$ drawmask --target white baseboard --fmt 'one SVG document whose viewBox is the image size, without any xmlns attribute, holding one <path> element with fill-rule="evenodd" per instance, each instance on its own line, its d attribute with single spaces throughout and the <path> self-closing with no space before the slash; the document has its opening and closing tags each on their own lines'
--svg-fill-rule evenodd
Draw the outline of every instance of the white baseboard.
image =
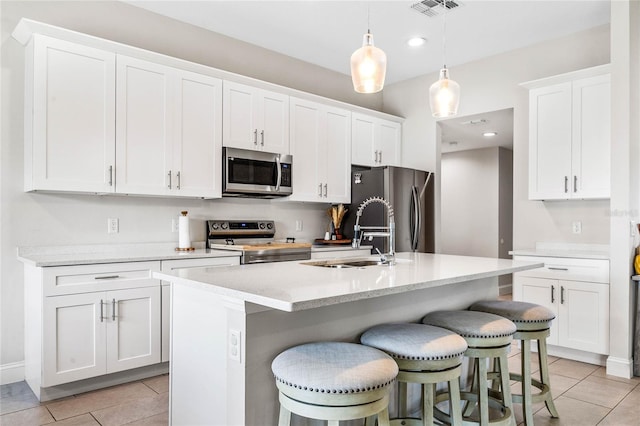
<svg viewBox="0 0 640 426">
<path fill-rule="evenodd" d="M 626 378 L 629 379 L 633 377 L 633 359 L 626 359 L 609 356 L 606 362 L 606 374 L 609 375 Z"/>
<path fill-rule="evenodd" d="M 0 365 L 0 385 L 3 385 L 23 381 L 25 378 L 24 362 L 23 361 L 19 362 L 11 363 Z"/>
</svg>

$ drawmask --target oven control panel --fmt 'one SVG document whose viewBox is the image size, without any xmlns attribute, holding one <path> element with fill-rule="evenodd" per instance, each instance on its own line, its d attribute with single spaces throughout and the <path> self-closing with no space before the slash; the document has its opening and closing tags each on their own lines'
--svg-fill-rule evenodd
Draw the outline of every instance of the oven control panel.
<svg viewBox="0 0 640 426">
<path fill-rule="evenodd" d="M 242 220 L 207 220 L 206 222 L 208 238 L 219 238 L 244 236 L 247 237 L 256 237 L 269 238 L 275 236 L 275 225 L 274 221 L 264 220 L 252 220 L 248 221 Z"/>
</svg>

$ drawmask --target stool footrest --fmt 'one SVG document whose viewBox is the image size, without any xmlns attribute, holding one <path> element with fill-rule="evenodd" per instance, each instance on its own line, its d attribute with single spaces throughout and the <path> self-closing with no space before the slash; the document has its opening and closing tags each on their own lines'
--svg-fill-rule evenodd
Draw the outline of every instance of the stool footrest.
<svg viewBox="0 0 640 426">
<path fill-rule="evenodd" d="M 513 421 L 511 409 L 509 407 L 505 407 L 500 399 L 495 397 L 489 389 L 489 397 L 488 401 L 489 407 L 500 410 L 503 416 L 489 420 L 489 424 L 492 426 L 503 426 L 512 425 Z M 451 424 L 451 416 L 436 406 L 442 402 L 449 401 L 449 396 L 448 392 L 440 392 L 435 396 L 434 411 L 434 417 L 439 420 L 446 423 Z M 464 392 L 460 392 L 462 402 L 467 401 L 474 403 L 478 403 L 478 395 L 472 392 Z M 479 422 L 471 419 L 470 417 L 463 417 L 463 426 L 477 426 Z"/>
<path fill-rule="evenodd" d="M 531 381 L 532 386 L 536 388 L 541 391 L 538 393 L 532 394 L 532 401 L 535 405 L 535 403 L 544 402 L 551 391 L 549 386 L 543 383 L 536 379 L 532 378 Z M 516 394 L 512 393 L 512 400 L 517 403 L 523 403 L 523 394 Z M 510 373 L 510 379 L 522 383 L 522 375 L 514 373 Z"/>
</svg>

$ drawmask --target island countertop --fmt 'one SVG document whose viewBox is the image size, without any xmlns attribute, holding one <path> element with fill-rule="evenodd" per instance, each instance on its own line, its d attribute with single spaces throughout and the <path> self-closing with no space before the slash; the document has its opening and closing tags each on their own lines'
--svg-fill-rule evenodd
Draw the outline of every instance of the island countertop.
<svg viewBox="0 0 640 426">
<path fill-rule="evenodd" d="M 359 300 L 487 278 L 542 267 L 543 263 L 490 258 L 420 253 L 397 253 L 397 264 L 392 266 L 380 265 L 357 268 L 328 268 L 309 265 L 312 261 L 296 261 L 209 268 L 183 269 L 169 273 L 155 272 L 154 277 L 176 283 L 192 286 L 221 295 L 287 312 L 299 311 Z"/>
</svg>

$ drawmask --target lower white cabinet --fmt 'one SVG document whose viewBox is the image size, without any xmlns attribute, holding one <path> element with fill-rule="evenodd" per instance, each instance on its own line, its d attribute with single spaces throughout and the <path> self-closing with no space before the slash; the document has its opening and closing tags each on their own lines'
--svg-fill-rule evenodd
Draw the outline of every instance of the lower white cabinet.
<svg viewBox="0 0 640 426">
<path fill-rule="evenodd" d="M 169 272 L 180 269 L 198 268 L 205 267 L 218 267 L 239 265 L 239 256 L 232 257 L 200 258 L 162 261 L 161 268 L 162 272 Z M 161 281 L 162 285 L 161 296 L 162 294 L 161 307 L 161 361 L 165 362 L 170 360 L 170 314 L 171 310 L 170 297 L 170 283 L 166 281 Z"/>
<path fill-rule="evenodd" d="M 592 259 L 566 259 L 514 256 L 515 260 L 545 261 L 546 267 L 514 274 L 514 300 L 535 303 L 546 307 L 555 313 L 556 318 L 552 323 L 550 336 L 547 341 L 551 345 L 598 354 L 605 355 L 609 353 L 609 264 L 608 260 Z"/>
<path fill-rule="evenodd" d="M 49 297 L 44 298 L 43 345 L 43 382 L 41 386 L 46 387 L 153 364 L 160 362 L 160 287 L 156 286 L 110 291 L 86 293 Z"/>
<path fill-rule="evenodd" d="M 25 283 L 25 379 L 39 399 L 41 389 L 121 371 L 161 363 L 160 281 L 152 277 L 152 272 L 161 270 L 159 261 L 49 267 L 37 267 L 26 264 L 24 269 Z"/>
</svg>

